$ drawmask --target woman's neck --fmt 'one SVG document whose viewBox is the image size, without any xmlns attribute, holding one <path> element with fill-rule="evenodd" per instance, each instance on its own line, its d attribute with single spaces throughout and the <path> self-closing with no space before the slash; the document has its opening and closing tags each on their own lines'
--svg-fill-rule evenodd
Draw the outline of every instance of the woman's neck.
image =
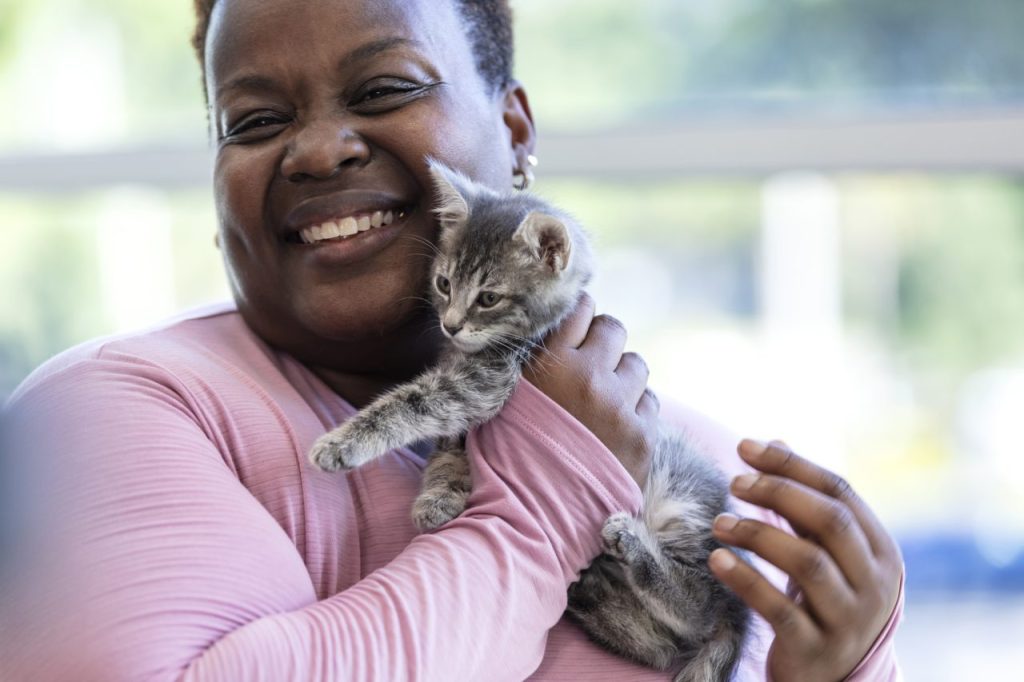
<svg viewBox="0 0 1024 682">
<path fill-rule="evenodd" d="M 376 397 L 394 386 L 415 376 L 419 372 L 413 372 L 406 376 L 395 376 L 380 374 L 356 374 L 326 367 L 310 367 L 311 371 L 336 393 L 341 396 L 355 408 L 361 409 Z"/>
<path fill-rule="evenodd" d="M 379 338 L 370 343 L 362 343 L 356 348 L 351 347 L 337 356 L 345 362 L 307 363 L 308 368 L 329 387 L 357 409 L 361 409 L 380 394 L 401 383 L 409 381 L 436 362 L 442 346 L 442 336 L 433 329 L 427 330 L 420 328 L 413 332 L 406 330 L 389 338 Z"/>
</svg>

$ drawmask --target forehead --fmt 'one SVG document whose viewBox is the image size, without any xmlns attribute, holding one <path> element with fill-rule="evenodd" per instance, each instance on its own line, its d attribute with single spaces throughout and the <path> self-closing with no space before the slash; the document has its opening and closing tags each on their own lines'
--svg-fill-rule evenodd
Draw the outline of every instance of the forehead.
<svg viewBox="0 0 1024 682">
<path fill-rule="evenodd" d="M 206 59 L 207 79 L 211 86 L 240 71 L 271 72 L 275 75 L 287 76 L 296 71 L 332 67 L 336 62 L 361 46 L 378 40 L 398 38 L 407 40 L 428 56 L 447 66 L 448 71 L 460 71 L 469 66 L 476 71 L 461 19 L 452 0 L 260 0 L 219 0 L 213 10 L 206 41 Z"/>
</svg>

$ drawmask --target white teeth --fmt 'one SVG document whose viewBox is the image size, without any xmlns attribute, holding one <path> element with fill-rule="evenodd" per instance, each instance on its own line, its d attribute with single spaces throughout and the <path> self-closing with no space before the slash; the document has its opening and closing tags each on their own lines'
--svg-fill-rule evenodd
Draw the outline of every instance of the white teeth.
<svg viewBox="0 0 1024 682">
<path fill-rule="evenodd" d="M 340 232 L 340 236 L 350 236 L 356 234 L 358 230 L 356 219 L 352 217 L 346 217 L 339 222 Z"/>
<path fill-rule="evenodd" d="M 301 241 L 306 244 L 310 244 L 320 241 L 347 237 L 379 227 L 389 225 L 397 218 L 402 218 L 405 214 L 404 210 L 397 212 L 389 211 L 376 211 L 368 215 L 350 216 L 334 221 L 329 221 L 300 230 L 299 235 Z"/>
<path fill-rule="evenodd" d="M 342 235 L 342 232 L 339 228 L 339 224 L 333 221 L 322 223 L 321 228 L 323 238 L 326 239 L 334 238 Z"/>
</svg>

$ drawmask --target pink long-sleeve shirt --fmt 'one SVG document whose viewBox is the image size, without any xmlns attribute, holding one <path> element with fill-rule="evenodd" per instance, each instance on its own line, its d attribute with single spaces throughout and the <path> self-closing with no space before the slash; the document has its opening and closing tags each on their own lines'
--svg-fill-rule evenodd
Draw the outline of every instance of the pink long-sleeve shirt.
<svg viewBox="0 0 1024 682">
<path fill-rule="evenodd" d="M 467 512 L 440 530 L 419 536 L 409 520 L 424 461 L 410 450 L 397 450 L 353 472 L 326 474 L 308 464 L 306 454 L 314 439 L 355 412 L 303 365 L 257 338 L 230 305 L 190 313 L 155 330 L 87 344 L 47 362 L 16 391 L 9 408 L 24 436 L 18 452 L 33 458 L 31 496 L 47 511 L 42 542 L 31 549 L 31 574 L 14 583 L 0 651 L 11 680 L 523 680 L 664 680 L 671 674 L 642 668 L 595 647 L 564 615 L 567 586 L 599 551 L 599 529 L 611 512 L 639 510 L 641 492 L 609 452 L 583 426 L 524 380 L 501 413 L 467 438 L 474 486 Z M 663 416 L 691 432 L 729 475 L 745 469 L 735 453 L 735 438 L 692 411 L 663 409 Z M 901 601 L 879 639 L 850 679 L 875 681 L 899 678 L 891 640 L 903 606 Z M 734 679 L 763 681 L 771 631 L 758 618 Z M 781 525 L 774 514 L 737 502 L 739 513 Z M 762 561 L 757 566 L 782 588 L 786 577 Z"/>
</svg>

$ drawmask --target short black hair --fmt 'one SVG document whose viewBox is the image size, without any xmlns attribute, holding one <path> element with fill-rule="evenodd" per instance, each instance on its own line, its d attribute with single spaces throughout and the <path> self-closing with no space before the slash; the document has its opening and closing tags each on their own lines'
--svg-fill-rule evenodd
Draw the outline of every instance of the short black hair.
<svg viewBox="0 0 1024 682">
<path fill-rule="evenodd" d="M 507 0 L 452 0 L 462 18 L 479 73 L 492 92 L 500 91 L 511 81 L 513 53 L 512 14 Z M 194 0 L 196 23 L 192 38 L 192 45 L 204 73 L 203 78 L 205 83 L 205 43 L 211 15 L 217 0 Z"/>
</svg>

